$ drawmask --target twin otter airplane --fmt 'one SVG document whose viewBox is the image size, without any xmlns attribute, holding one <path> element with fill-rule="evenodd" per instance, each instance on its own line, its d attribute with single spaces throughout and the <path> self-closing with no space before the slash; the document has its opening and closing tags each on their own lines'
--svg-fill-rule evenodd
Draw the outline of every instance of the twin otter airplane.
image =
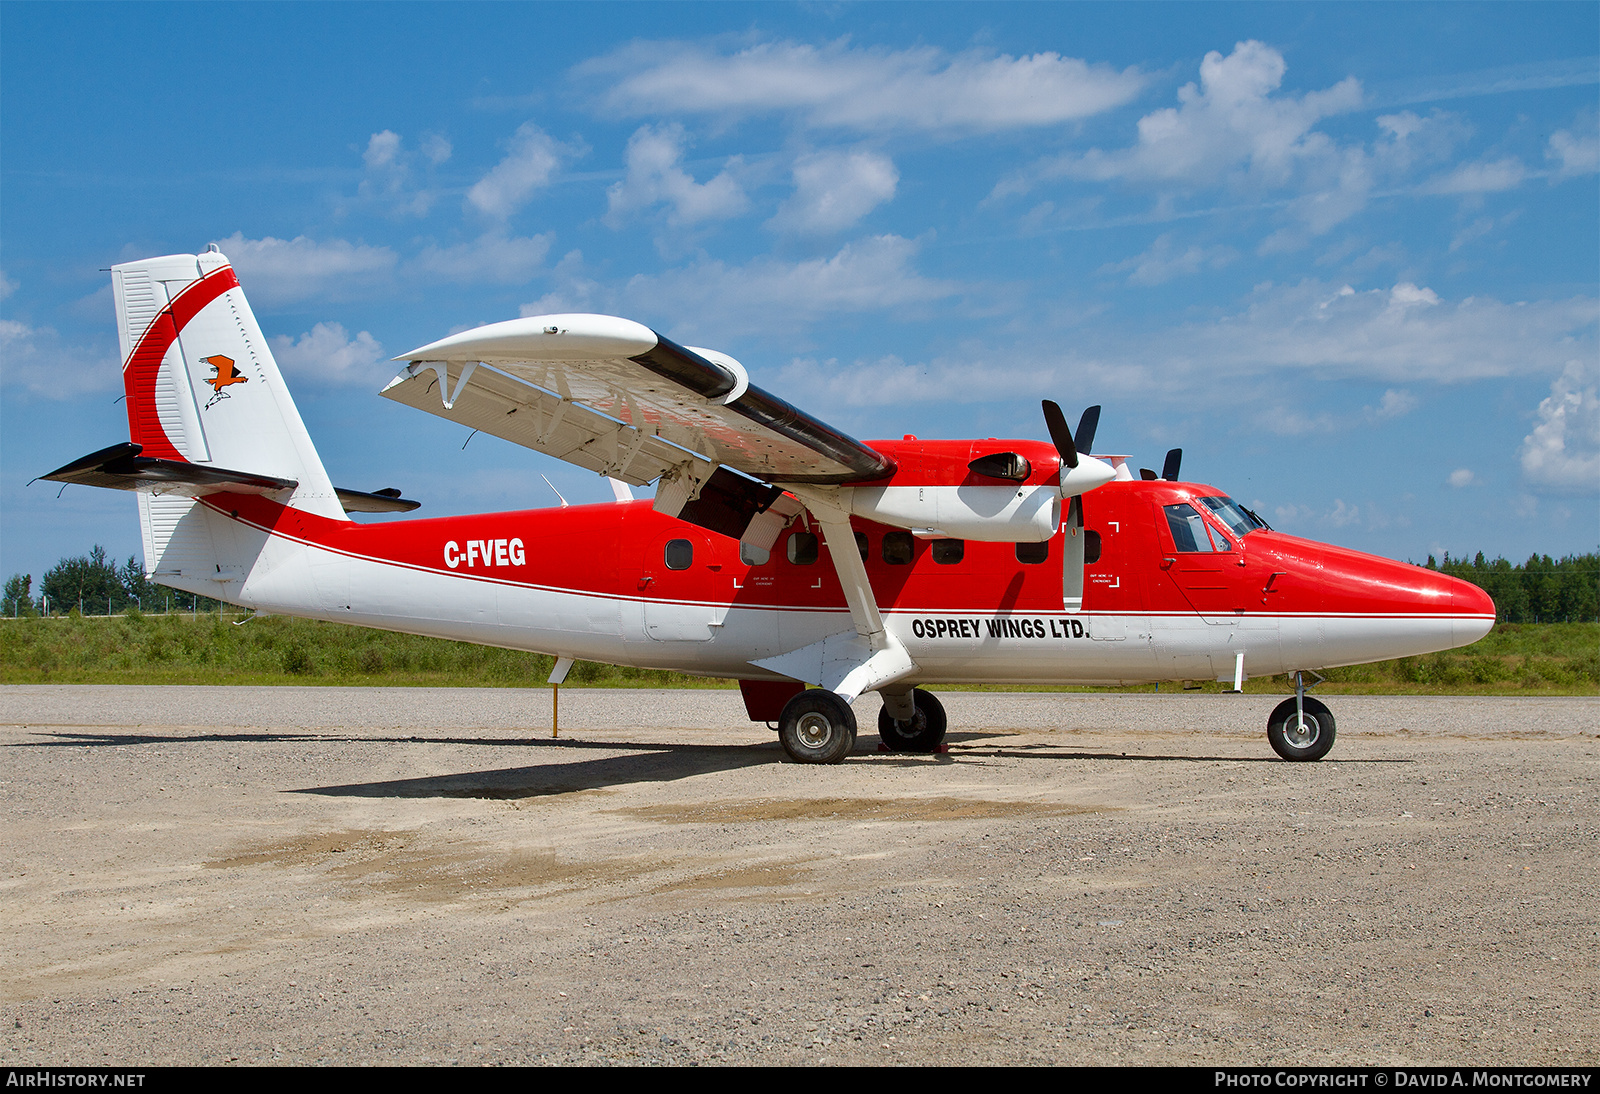
<svg viewBox="0 0 1600 1094">
<path fill-rule="evenodd" d="M 215 251 L 127 263 L 112 269 L 131 440 L 82 458 L 46 478 L 137 491 L 147 574 L 176 588 L 267 611 L 553 654 L 558 684 L 575 658 L 738 679 L 751 720 L 776 723 L 784 750 L 799 763 L 840 763 L 854 748 L 858 728 L 850 703 L 870 690 L 882 696 L 877 731 L 889 750 L 934 751 L 946 735 L 946 714 L 924 683 L 1105 684 L 1211 679 L 1288 674 L 1296 691 L 1270 714 L 1267 738 L 1284 760 L 1320 760 L 1334 743 L 1335 719 L 1305 688 L 1320 669 L 1456 648 L 1486 635 L 1496 617 L 1493 602 L 1476 586 L 1424 569 L 1282 534 L 1213 487 L 1178 481 L 1176 452 L 1163 475 L 1132 476 L 1123 456 L 1089 456 L 1099 408 L 1086 412 L 1075 436 L 1055 403 L 1043 403 L 1050 440 L 857 441 L 753 384 L 740 362 L 713 350 L 680 346 L 635 321 L 586 313 L 523 318 L 472 329 L 411 351 L 382 396 L 611 477 L 618 503 L 362 525 L 348 514 L 415 510 L 397 491 L 361 492 L 332 486 L 227 258 Z M 628 488 L 655 481 L 655 499 L 634 501 Z"/>
</svg>

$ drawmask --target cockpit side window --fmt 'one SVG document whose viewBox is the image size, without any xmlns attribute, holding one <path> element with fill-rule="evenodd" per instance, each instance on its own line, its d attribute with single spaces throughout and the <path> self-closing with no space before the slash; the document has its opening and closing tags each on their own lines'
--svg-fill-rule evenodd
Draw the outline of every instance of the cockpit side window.
<svg viewBox="0 0 1600 1094">
<path fill-rule="evenodd" d="M 1177 552 L 1232 552 L 1232 543 L 1216 529 L 1211 528 L 1195 508 L 1187 504 L 1178 504 L 1163 507 Z"/>
<path fill-rule="evenodd" d="M 1177 552 L 1211 552 L 1213 548 L 1202 517 L 1193 507 L 1187 504 L 1177 504 L 1163 507 Z"/>
</svg>

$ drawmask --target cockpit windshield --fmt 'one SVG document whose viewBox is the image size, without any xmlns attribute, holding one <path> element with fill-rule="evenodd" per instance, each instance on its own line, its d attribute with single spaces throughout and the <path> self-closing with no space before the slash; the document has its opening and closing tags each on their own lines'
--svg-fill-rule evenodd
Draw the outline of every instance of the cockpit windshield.
<svg viewBox="0 0 1600 1094">
<path fill-rule="evenodd" d="M 1259 528 L 1267 527 L 1264 523 L 1238 505 L 1230 498 L 1226 496 L 1197 497 L 1198 502 L 1210 509 L 1219 520 L 1236 535 L 1242 536 Z"/>
</svg>

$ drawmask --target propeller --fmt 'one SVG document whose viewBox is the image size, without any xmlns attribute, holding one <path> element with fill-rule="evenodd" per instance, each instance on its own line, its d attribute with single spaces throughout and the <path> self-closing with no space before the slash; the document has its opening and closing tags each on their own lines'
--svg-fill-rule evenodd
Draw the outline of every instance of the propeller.
<svg viewBox="0 0 1600 1094">
<path fill-rule="evenodd" d="M 1101 408 L 1097 405 L 1087 409 L 1080 419 L 1076 437 L 1069 431 L 1065 417 L 1057 403 L 1044 399 L 1042 407 L 1049 434 L 1060 456 L 1059 493 L 1066 505 L 1062 527 L 1063 574 L 1062 597 L 1065 610 L 1074 613 L 1082 610 L 1086 543 L 1089 537 L 1084 528 L 1084 511 L 1081 495 L 1114 479 L 1115 471 L 1111 465 L 1088 454 L 1093 442 Z"/>
<path fill-rule="evenodd" d="M 1178 481 L 1182 455 L 1182 448 L 1175 448 L 1167 452 L 1165 459 L 1161 477 L 1168 481 Z"/>
<path fill-rule="evenodd" d="M 1074 435 L 1074 442 L 1077 450 L 1084 453 L 1092 452 L 1095 434 L 1100 416 L 1101 405 L 1094 405 L 1084 411 Z"/>
<path fill-rule="evenodd" d="M 1050 400 L 1043 400 L 1042 407 L 1049 434 L 1061 458 L 1062 464 L 1069 469 L 1076 469 L 1079 464 L 1078 450 L 1063 413 L 1058 404 Z"/>
</svg>

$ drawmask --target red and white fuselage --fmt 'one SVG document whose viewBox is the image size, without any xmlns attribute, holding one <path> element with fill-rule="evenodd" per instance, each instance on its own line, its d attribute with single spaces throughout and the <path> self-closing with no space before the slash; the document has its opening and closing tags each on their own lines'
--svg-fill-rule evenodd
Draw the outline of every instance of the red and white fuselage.
<svg viewBox="0 0 1600 1094">
<path fill-rule="evenodd" d="M 855 741 L 849 702 L 868 690 L 884 694 L 880 734 L 908 749 L 938 744 L 944 716 L 920 683 L 1097 684 L 1223 679 L 1299 672 L 1441 650 L 1475 641 L 1493 625 L 1495 607 L 1477 587 L 1431 571 L 1277 533 L 1209 486 L 1128 478 L 1122 464 L 1080 453 L 1058 406 L 1043 405 L 1051 440 L 857 441 L 761 388 L 726 354 L 678 345 L 634 321 L 595 315 L 546 315 L 469 330 L 411 352 L 383 396 L 627 483 L 657 483 L 654 500 L 367 524 L 348 514 L 415 509 L 392 489 L 370 493 L 333 487 L 226 258 L 212 251 L 126 263 L 112 270 L 131 439 L 61 467 L 48 479 L 138 491 L 147 574 L 171 586 L 257 609 L 583 659 L 742 680 L 752 718 L 781 720 L 784 745 L 797 760 L 837 762 Z M 1281 707 L 1268 733 L 1287 758 L 1318 759 L 1332 741 L 1332 717 L 1298 691 L 1291 720 Z"/>
</svg>

